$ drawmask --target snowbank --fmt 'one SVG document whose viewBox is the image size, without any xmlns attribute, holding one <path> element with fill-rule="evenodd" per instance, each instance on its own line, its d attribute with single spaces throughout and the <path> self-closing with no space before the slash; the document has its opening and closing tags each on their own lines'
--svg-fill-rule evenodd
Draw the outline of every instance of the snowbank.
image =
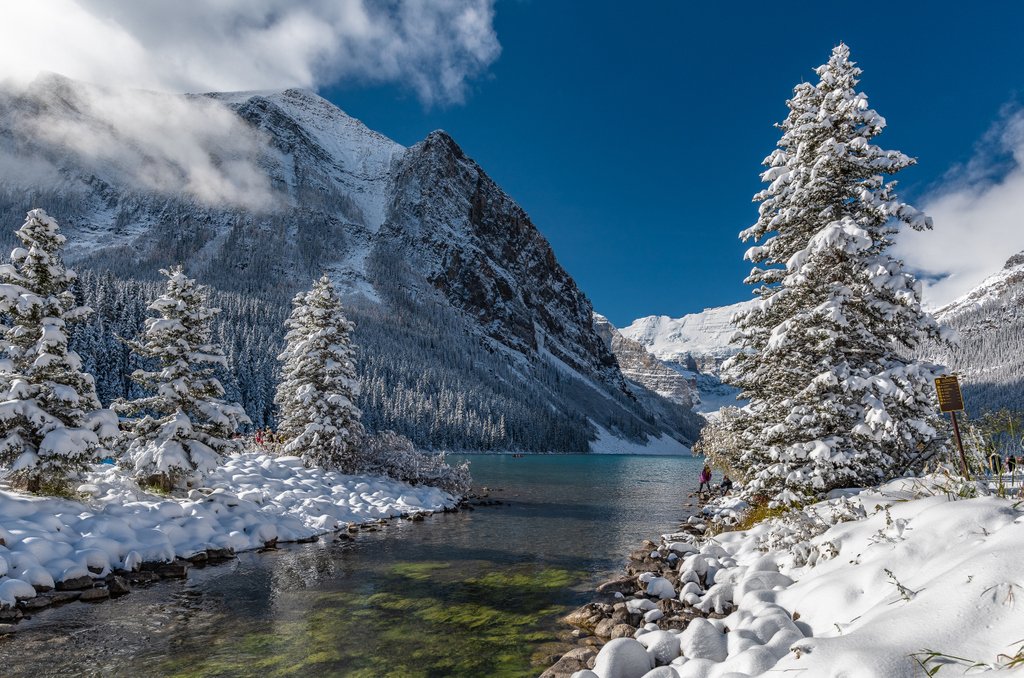
<svg viewBox="0 0 1024 678">
<path fill-rule="evenodd" d="M 682 535 L 667 535 L 655 559 L 675 564 L 664 578 L 646 572 L 639 577 L 649 597 L 665 598 L 667 584 L 675 585 L 674 595 L 693 613 L 712 617 L 695 619 L 684 629 L 661 629 L 649 622 L 636 631 L 636 639 L 647 648 L 651 663 L 646 669 L 640 660 L 609 656 L 637 649 L 628 643 L 607 644 L 598 656 L 593 673 L 602 678 L 618 675 L 699 678 L 740 678 L 786 674 L 843 678 L 910 678 L 943 669 L 941 676 L 1024 671 L 1024 504 L 992 496 L 962 497 L 985 488 L 961 484 L 939 475 L 918 479 L 904 479 L 857 493 L 837 493 L 833 498 L 742 532 L 730 532 L 702 540 Z M 602 672 L 603 668 L 629 664 L 631 671 Z M 678 644 L 666 641 L 665 632 L 678 636 Z"/>
<path fill-rule="evenodd" d="M 353 476 L 305 468 L 298 457 L 275 457 L 257 453 L 230 455 L 225 464 L 208 475 L 205 489 L 190 491 L 187 498 L 161 497 L 142 490 L 119 468 L 97 464 L 77 490 L 92 497 L 84 501 L 34 497 L 0 489 L 0 607 L 35 595 L 34 587 L 51 588 L 58 582 L 85 576 L 102 577 L 117 569 L 133 570 L 145 561 L 169 561 L 212 549 L 251 550 L 276 541 L 292 541 L 313 537 L 345 526 L 408 513 L 437 511 L 454 505 L 457 498 L 433 487 L 415 486 L 377 476 Z"/>
<path fill-rule="evenodd" d="M 617 437 L 611 432 L 591 420 L 598 432 L 598 438 L 590 443 L 590 453 L 595 454 L 665 455 L 692 455 L 691 449 L 667 434 L 662 434 L 658 439 L 649 434 L 645 442 L 632 441 Z"/>
</svg>

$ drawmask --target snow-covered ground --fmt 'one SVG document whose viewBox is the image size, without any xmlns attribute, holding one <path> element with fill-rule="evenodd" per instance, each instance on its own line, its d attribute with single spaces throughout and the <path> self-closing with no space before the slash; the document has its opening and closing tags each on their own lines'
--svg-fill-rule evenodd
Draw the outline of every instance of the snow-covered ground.
<svg viewBox="0 0 1024 678">
<path fill-rule="evenodd" d="M 663 434 L 658 438 L 648 435 L 645 443 L 632 441 L 617 437 L 611 432 L 592 421 L 598 431 L 598 438 L 590 443 L 590 454 L 626 454 L 649 455 L 689 455 L 693 453 L 690 448 L 667 434 Z"/>
<path fill-rule="evenodd" d="M 436 488 L 412 485 L 376 476 L 353 476 L 305 468 L 298 457 L 277 457 L 255 452 L 231 455 L 223 465 L 209 475 L 203 488 L 190 491 L 186 498 L 158 496 L 144 491 L 121 470 L 111 465 L 97 465 L 77 490 L 88 498 L 81 501 L 36 497 L 0 488 L 0 608 L 35 595 L 34 586 L 53 587 L 59 581 L 85 576 L 103 577 L 116 569 L 135 570 L 144 561 L 164 561 L 189 557 L 212 548 L 242 551 L 263 547 L 267 542 L 299 540 L 332 531 L 351 523 L 361 523 L 402 514 L 437 511 L 455 505 L 457 498 Z"/>
<path fill-rule="evenodd" d="M 593 671 L 576 672 L 575 678 L 743 678 L 781 675 L 846 678 L 885 678 L 1024 673 L 1024 503 L 987 494 L 963 498 L 976 489 L 942 474 L 919 479 L 903 479 L 856 493 L 835 493 L 833 498 L 804 509 L 799 516 L 762 522 L 748 531 L 723 533 L 705 541 L 669 536 L 655 557 L 671 561 L 677 582 L 648 573 L 639 575 L 649 595 L 630 603 L 646 612 L 647 627 L 637 630 L 637 638 L 616 638 L 602 648 Z M 706 613 L 724 613 L 721 619 L 694 619 L 683 632 L 657 629 L 656 622 L 661 614 L 650 599 L 676 598 Z"/>
</svg>

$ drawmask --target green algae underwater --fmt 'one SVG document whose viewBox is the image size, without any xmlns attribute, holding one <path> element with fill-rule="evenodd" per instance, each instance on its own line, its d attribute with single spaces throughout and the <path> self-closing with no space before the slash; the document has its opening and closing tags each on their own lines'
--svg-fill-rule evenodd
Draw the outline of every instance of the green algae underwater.
<svg viewBox="0 0 1024 678">
<path fill-rule="evenodd" d="M 579 582 L 584 573 L 523 563 L 502 571 L 488 570 L 489 562 L 398 562 L 375 576 L 374 586 L 386 591 L 290 591 L 280 606 L 297 611 L 293 618 L 278 619 L 269 627 L 261 620 L 240 624 L 235 621 L 223 636 L 205 637 L 202 648 L 189 648 L 188 654 L 151 665 L 156 673 L 184 678 L 204 676 L 287 676 L 300 675 L 426 678 L 450 676 L 492 676 L 513 678 L 537 675 L 541 670 L 536 662 L 563 647 L 555 631 L 557 619 L 572 607 L 551 602 L 563 597 L 557 593 Z"/>
</svg>

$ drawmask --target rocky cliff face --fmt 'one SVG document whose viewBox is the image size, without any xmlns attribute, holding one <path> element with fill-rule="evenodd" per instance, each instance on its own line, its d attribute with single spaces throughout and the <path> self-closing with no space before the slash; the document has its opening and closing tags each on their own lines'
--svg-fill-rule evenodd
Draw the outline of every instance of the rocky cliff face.
<svg viewBox="0 0 1024 678">
<path fill-rule="evenodd" d="M 394 197 L 380 237 L 411 253 L 414 267 L 456 307 L 468 314 L 492 339 L 522 354 L 550 355 L 573 370 L 592 377 L 613 388 L 624 391 L 623 379 L 608 347 L 599 340 L 590 324 L 591 304 L 556 259 L 552 249 L 523 210 L 482 171 L 445 132 L 435 132 L 408 150 L 394 174 Z"/>
<path fill-rule="evenodd" d="M 299 90 L 178 97 L 102 90 L 51 75 L 24 91 L 0 92 L 0 217 L 7 226 L 0 234 L 8 245 L 27 208 L 43 206 L 61 222 L 69 241 L 67 255 L 79 268 L 109 273 L 115 280 L 154 280 L 160 267 L 183 261 L 191 274 L 222 292 L 237 295 L 247 316 L 223 332 L 229 337 L 257 335 L 246 345 L 275 346 L 290 297 L 324 270 L 345 293 L 363 351 L 367 416 L 375 426 L 397 428 L 423 445 L 581 451 L 601 428 L 635 441 L 667 434 L 689 443 L 697 433 L 693 422 L 680 423 L 643 400 L 624 380 L 612 352 L 593 329 L 590 304 L 526 214 L 447 134 L 437 131 L 409 149 L 385 138 L 311 92 Z M 254 385 L 238 385 L 244 397 L 260 401 L 257 423 L 267 420 L 274 365 L 271 355 L 251 358 Z"/>
<path fill-rule="evenodd" d="M 693 408 L 697 400 L 695 377 L 688 378 L 681 373 L 669 367 L 653 355 L 639 342 L 626 338 L 604 316 L 594 313 L 594 326 L 598 334 L 616 357 L 623 375 L 626 379 L 638 384 L 686 408 Z"/>
</svg>

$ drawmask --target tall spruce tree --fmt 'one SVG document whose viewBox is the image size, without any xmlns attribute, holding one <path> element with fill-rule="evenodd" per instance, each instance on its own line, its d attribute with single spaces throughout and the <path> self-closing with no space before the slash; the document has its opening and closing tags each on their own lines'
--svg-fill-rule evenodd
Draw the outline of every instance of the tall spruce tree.
<svg viewBox="0 0 1024 678">
<path fill-rule="evenodd" d="M 930 219 L 895 196 L 895 182 L 885 179 L 916 162 L 904 154 L 880 148 L 871 142 L 885 128 L 885 120 L 869 107 L 865 94 L 855 91 L 861 72 L 850 59 L 849 47 L 840 43 L 827 63 L 815 70 L 820 81 L 795 87 L 777 149 L 765 160 L 762 179 L 769 186 L 754 197 L 761 203 L 758 222 L 740 234 L 743 240 L 761 241 L 744 255 L 756 265 L 747 279 L 760 299 L 752 309 L 736 318 L 742 351 L 725 366 L 726 381 L 740 388 L 749 405 L 726 424 L 741 450 L 738 466 L 748 479 L 747 492 L 787 503 L 835 488 L 877 482 L 914 468 L 944 449 L 930 387 L 938 368 L 906 357 L 926 339 L 941 340 L 940 327 L 920 307 L 920 285 L 888 251 L 901 223 L 918 230 L 931 229 Z"/>
<path fill-rule="evenodd" d="M 251 423 L 240 405 L 224 400 L 224 388 L 215 375 L 216 369 L 228 366 L 223 351 L 212 339 L 212 319 L 220 310 L 208 306 L 208 291 L 184 274 L 181 265 L 160 272 L 168 278 L 165 293 L 148 306 L 160 316 L 146 319 L 143 340 L 128 342 L 135 352 L 155 364 L 156 370 L 135 370 L 131 378 L 153 395 L 114 405 L 118 411 L 142 415 L 130 424 L 131 441 L 125 453 L 125 463 L 141 480 L 167 490 L 217 466 L 220 456 L 237 450 L 240 444 L 233 438 L 241 426 Z"/>
<path fill-rule="evenodd" d="M 117 420 L 111 411 L 101 410 L 92 376 L 82 370 L 80 357 L 68 348 L 67 324 L 83 319 L 92 311 L 87 307 L 77 305 L 69 289 L 76 277 L 73 271 L 64 267 L 60 254 L 65 240 L 56 221 L 39 208 L 29 212 L 25 223 L 15 234 L 23 245 L 13 250 L 8 264 L 0 265 L 0 312 L 5 315 L 0 354 L 0 462 L 14 483 L 34 492 L 60 492 L 66 490 L 70 475 L 86 469 L 101 453 L 103 446 L 113 442 L 117 434 Z"/>
<path fill-rule="evenodd" d="M 343 316 L 341 301 L 327 275 L 315 282 L 310 291 L 298 294 L 293 301 L 293 310 L 287 322 L 286 347 L 278 358 L 282 363 L 281 378 L 274 400 L 280 411 L 278 431 L 285 439 L 285 451 L 301 456 L 308 465 L 348 472 L 356 471 L 359 464 L 359 451 L 365 433 L 360 422 L 361 412 L 354 403 L 360 389 L 354 363 L 355 350 L 350 337 L 355 326 Z"/>
</svg>

